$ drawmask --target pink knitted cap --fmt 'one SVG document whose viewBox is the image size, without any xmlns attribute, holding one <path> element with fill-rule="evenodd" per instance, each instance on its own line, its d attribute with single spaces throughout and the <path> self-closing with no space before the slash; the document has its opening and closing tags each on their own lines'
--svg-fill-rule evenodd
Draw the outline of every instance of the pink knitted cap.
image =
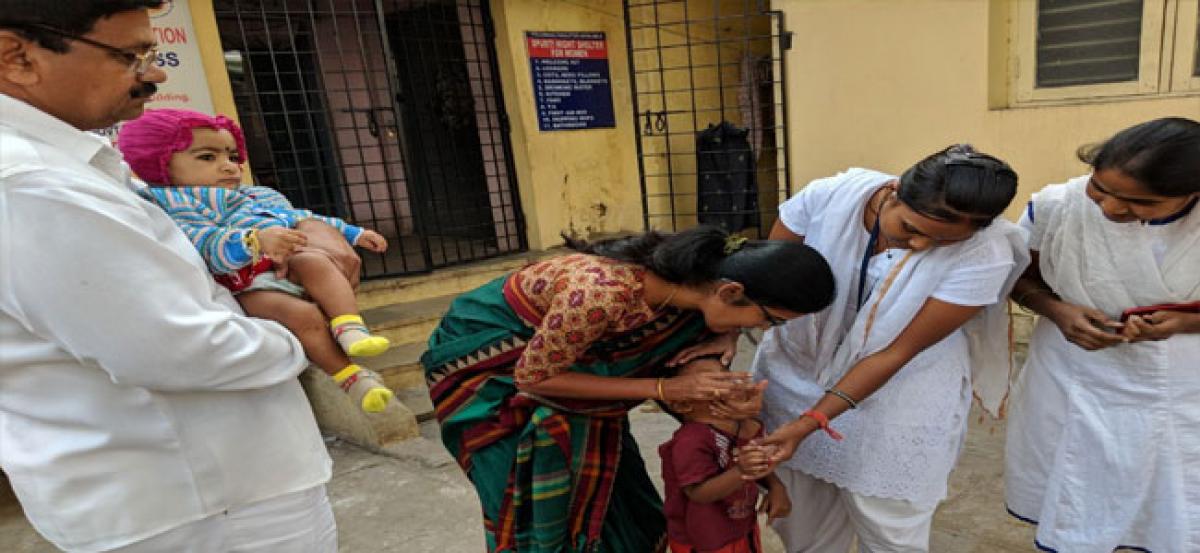
<svg viewBox="0 0 1200 553">
<path fill-rule="evenodd" d="M 247 159 L 244 136 L 236 122 L 224 116 L 210 116 L 196 111 L 180 109 L 148 109 L 139 117 L 122 124 L 118 133 L 117 146 L 135 173 L 142 179 L 150 183 L 159 185 L 196 183 L 171 183 L 168 170 L 170 159 L 173 154 L 187 149 L 192 143 L 192 129 L 198 128 L 225 129 L 233 135 L 242 161 Z"/>
</svg>

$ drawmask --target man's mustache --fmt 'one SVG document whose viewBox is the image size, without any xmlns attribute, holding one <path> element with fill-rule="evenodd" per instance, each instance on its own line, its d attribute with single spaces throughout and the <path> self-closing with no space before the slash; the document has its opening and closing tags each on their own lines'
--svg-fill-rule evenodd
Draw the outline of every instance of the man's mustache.
<svg viewBox="0 0 1200 553">
<path fill-rule="evenodd" d="M 150 97 L 157 92 L 158 88 L 155 83 L 146 82 L 141 84 L 141 86 L 130 91 L 131 98 L 137 99 Z"/>
</svg>

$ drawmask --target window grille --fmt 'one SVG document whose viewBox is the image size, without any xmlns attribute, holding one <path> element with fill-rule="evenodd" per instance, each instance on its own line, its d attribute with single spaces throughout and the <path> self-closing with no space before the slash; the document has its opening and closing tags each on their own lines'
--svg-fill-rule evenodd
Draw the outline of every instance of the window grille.
<svg viewBox="0 0 1200 553">
<path fill-rule="evenodd" d="M 765 236 L 773 223 L 778 203 L 790 195 L 787 142 L 784 51 L 790 47 L 790 34 L 783 29 L 783 16 L 762 0 L 625 0 L 624 6 L 637 137 L 637 151 L 645 221 L 645 227 L 675 231 L 702 223 L 713 224 L 754 236 Z"/>
<path fill-rule="evenodd" d="M 251 168 L 256 182 L 277 188 L 297 205 L 379 231 L 391 242 L 388 253 L 381 255 L 362 252 L 366 278 L 409 274 L 524 250 L 526 244 L 494 47 L 494 34 L 486 0 L 214 0 L 214 9 L 230 75 L 239 118 L 246 131 Z"/>
</svg>

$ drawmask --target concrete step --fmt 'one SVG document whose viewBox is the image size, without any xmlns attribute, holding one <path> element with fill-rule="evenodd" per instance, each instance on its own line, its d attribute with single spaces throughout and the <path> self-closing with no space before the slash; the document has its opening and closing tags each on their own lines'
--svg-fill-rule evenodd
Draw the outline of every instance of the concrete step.
<svg viewBox="0 0 1200 553">
<path fill-rule="evenodd" d="M 316 367 L 311 367 L 301 374 L 300 379 L 319 425 L 322 430 L 360 446 L 377 451 L 391 445 L 420 435 L 420 430 L 414 413 L 402 402 L 394 402 L 382 413 L 366 413 L 351 400 L 349 396 L 338 387 L 328 375 Z"/>
<path fill-rule="evenodd" d="M 429 434 L 431 423 L 435 433 L 437 426 L 419 358 L 425 351 L 428 337 L 437 326 L 456 296 L 550 254 L 544 252 L 520 254 L 418 276 L 363 283 L 357 296 L 363 318 L 373 333 L 390 339 L 392 347 L 382 355 L 361 360 L 362 364 L 380 374 L 385 384 L 396 393 L 397 405 L 380 414 L 365 414 L 321 371 L 311 367 L 301 378 L 319 425 L 324 430 L 348 441 L 378 451 L 383 451 L 392 445 L 419 435 L 422 427 Z"/>
<path fill-rule="evenodd" d="M 458 293 L 429 297 L 418 300 L 378 307 L 361 311 L 364 320 L 374 333 L 388 338 L 394 347 L 414 343 L 425 343 L 448 309 L 450 304 Z"/>
<path fill-rule="evenodd" d="M 360 286 L 357 295 L 359 307 L 363 310 L 369 310 L 401 303 L 413 302 L 436 296 L 457 294 L 473 289 L 536 260 L 558 253 L 562 253 L 561 249 L 544 252 L 526 252 L 461 266 L 438 270 L 428 274 L 363 282 Z"/>
<path fill-rule="evenodd" d="M 381 375 L 385 384 L 395 392 L 398 406 L 379 414 L 367 414 L 351 402 L 326 374 L 311 367 L 301 378 L 318 422 L 323 430 L 353 443 L 376 450 L 382 450 L 391 444 L 419 435 L 418 424 L 433 418 L 433 407 L 428 394 L 419 360 L 426 347 L 428 336 L 436 327 L 459 291 L 363 309 L 361 314 L 373 333 L 391 340 L 392 347 L 380 356 L 355 360 Z M 370 297 L 372 286 L 379 290 L 400 287 L 421 290 L 423 285 L 408 286 L 412 278 L 390 282 L 383 288 L 371 283 L 364 284 Z M 406 297 L 398 294 L 377 295 L 374 299 Z M 464 276 L 460 276 L 456 282 L 470 280 Z M 416 277 L 416 280 L 429 281 L 429 277 Z"/>
<path fill-rule="evenodd" d="M 426 350 L 425 341 L 392 347 L 387 353 L 378 357 L 362 361 L 382 376 L 385 384 L 395 392 L 397 398 L 413 412 L 419 422 L 427 420 L 433 416 L 433 408 L 425 382 L 423 368 L 420 363 L 420 357 Z"/>
<path fill-rule="evenodd" d="M 420 423 L 419 428 L 422 437 L 427 440 L 441 444 L 441 438 L 440 425 L 436 419 L 431 419 Z"/>
<path fill-rule="evenodd" d="M 366 414 L 323 372 L 313 366 L 300 376 L 319 426 L 327 433 L 372 450 L 384 450 L 389 446 L 420 435 L 423 431 L 417 426 L 434 420 L 434 411 L 419 359 L 425 348 L 424 343 L 411 343 L 392 348 L 381 356 L 361 360 L 362 364 L 380 374 L 385 385 L 395 392 L 396 405 L 379 414 Z"/>
</svg>

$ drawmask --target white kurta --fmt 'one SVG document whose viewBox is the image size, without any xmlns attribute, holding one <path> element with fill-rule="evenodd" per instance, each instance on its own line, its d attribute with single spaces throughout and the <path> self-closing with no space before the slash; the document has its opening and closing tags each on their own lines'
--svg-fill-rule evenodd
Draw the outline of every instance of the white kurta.
<svg viewBox="0 0 1200 553">
<path fill-rule="evenodd" d="M 862 169 L 853 169 L 833 177 L 816 180 L 780 207 L 780 221 L 828 259 L 839 289 L 833 306 L 818 314 L 802 317 L 767 333 L 752 365 L 758 378 L 772 381 L 765 394 L 764 419 L 771 430 L 794 419 L 821 399 L 825 390 L 863 358 L 886 347 L 898 336 L 929 297 L 958 305 L 987 306 L 998 303 L 1026 264 L 1023 232 L 1001 219 L 962 242 L 912 254 L 884 295 L 879 284 L 908 251 L 896 250 L 874 256 L 868 275 L 869 293 L 861 310 L 858 306 L 858 278 L 869 235 L 862 225 L 866 199 L 894 176 Z M 786 465 L 858 494 L 932 505 L 946 496 L 946 479 L 956 460 L 965 433 L 972 394 L 972 371 L 986 368 L 977 380 L 989 383 L 987 406 L 996 411 L 1007 389 L 1009 369 L 1005 312 L 996 307 L 986 309 L 964 326 L 916 356 L 880 390 L 832 423 L 846 438 L 838 442 L 819 432 L 808 437 Z M 876 319 L 867 333 L 868 313 L 877 305 Z"/>
<path fill-rule="evenodd" d="M 1066 341 L 1055 325 L 1042 317 L 1035 329 L 1028 358 L 1013 394 L 1006 449 L 1006 496 L 1009 508 L 1016 515 L 1039 523 L 1037 539 L 1041 545 L 1064 553 L 1109 551 L 1120 545 L 1140 547 L 1159 553 L 1200 551 L 1200 334 L 1177 335 L 1164 341 L 1129 344 L 1088 352 Z M 1066 302 L 1097 308 L 1115 319 L 1127 307 L 1200 300 L 1200 208 L 1174 222 L 1158 226 L 1109 222 L 1085 195 L 1086 176 L 1037 192 L 1022 222 L 1031 228 L 1030 249 L 1039 251 L 1042 276 Z"/>
<path fill-rule="evenodd" d="M 329 479 L 332 466 L 296 375 L 308 364 L 298 341 L 279 323 L 245 317 L 228 291 L 214 283 L 197 251 L 166 214 L 128 188 L 129 169 L 104 139 L 76 129 L 24 103 L 0 94 L 0 461 L 30 522 L 59 548 L 83 551 L 107 550 L 129 544 L 231 508 L 319 486 Z"/>
</svg>

